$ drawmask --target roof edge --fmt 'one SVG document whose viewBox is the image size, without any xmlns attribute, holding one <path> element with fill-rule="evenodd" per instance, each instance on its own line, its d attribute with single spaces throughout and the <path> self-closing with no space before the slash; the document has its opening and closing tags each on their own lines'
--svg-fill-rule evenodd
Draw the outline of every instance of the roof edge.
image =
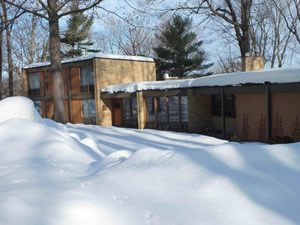
<svg viewBox="0 0 300 225">
<path fill-rule="evenodd" d="M 62 60 L 62 62 L 60 63 L 64 64 L 76 62 L 91 60 L 96 58 L 105 59 L 121 60 L 130 61 L 137 61 L 150 62 L 154 62 L 154 59 L 149 57 L 138 56 L 120 55 L 109 54 L 95 53 L 96 54 L 91 54 L 83 56 L 73 58 L 69 59 Z M 34 68 L 45 67 L 50 65 L 50 62 L 36 62 L 38 63 L 33 63 L 23 67 L 23 69 L 30 69 Z"/>
</svg>

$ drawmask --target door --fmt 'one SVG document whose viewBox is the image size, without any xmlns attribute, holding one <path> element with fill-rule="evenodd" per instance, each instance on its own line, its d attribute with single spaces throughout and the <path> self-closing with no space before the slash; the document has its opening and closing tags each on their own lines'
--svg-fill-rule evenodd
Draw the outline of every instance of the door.
<svg viewBox="0 0 300 225">
<path fill-rule="evenodd" d="M 113 126 L 122 126 L 123 122 L 122 124 L 122 99 L 118 98 L 114 98 L 113 100 L 112 98 L 112 118 Z"/>
</svg>

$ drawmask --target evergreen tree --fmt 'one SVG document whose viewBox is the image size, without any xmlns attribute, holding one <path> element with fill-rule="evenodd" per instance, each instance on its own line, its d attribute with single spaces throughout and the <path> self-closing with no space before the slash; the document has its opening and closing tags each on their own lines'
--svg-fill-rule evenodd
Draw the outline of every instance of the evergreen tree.
<svg viewBox="0 0 300 225">
<path fill-rule="evenodd" d="M 88 52 L 98 52 L 97 50 L 93 50 L 88 48 L 88 47 L 93 45 L 93 43 L 89 41 L 89 35 L 91 27 L 93 23 L 93 16 L 89 16 L 84 14 L 84 12 L 75 12 L 77 13 L 72 13 L 70 17 L 67 22 L 68 27 L 65 33 L 61 39 L 61 42 L 66 44 L 68 47 L 66 51 L 62 53 L 63 57 L 72 58 L 74 57 L 83 55 L 83 50 L 87 51 Z M 72 5 L 73 10 L 78 10 L 78 1 L 73 1 L 73 7 Z"/>
<path fill-rule="evenodd" d="M 154 50 L 156 54 L 158 71 L 158 74 L 161 78 L 164 73 L 168 73 L 172 77 L 180 77 L 188 76 L 190 72 L 194 76 L 199 76 L 210 75 L 211 73 L 204 72 L 214 64 L 212 63 L 205 64 L 206 58 L 205 52 L 201 50 L 201 46 L 203 42 L 197 40 L 197 35 L 191 30 L 192 26 L 192 20 L 188 18 L 184 18 L 179 15 L 175 16 L 169 21 L 167 23 L 160 33 L 156 35 L 156 37 L 159 43 L 157 47 Z"/>
</svg>

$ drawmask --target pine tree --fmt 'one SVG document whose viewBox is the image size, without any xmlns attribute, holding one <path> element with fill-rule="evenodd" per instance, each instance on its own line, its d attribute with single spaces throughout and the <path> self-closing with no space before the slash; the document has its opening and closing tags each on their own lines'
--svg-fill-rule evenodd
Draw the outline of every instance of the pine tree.
<svg viewBox="0 0 300 225">
<path fill-rule="evenodd" d="M 63 57 L 70 58 L 83 55 L 83 51 L 92 52 L 99 52 L 96 50 L 88 49 L 88 47 L 93 45 L 93 43 L 89 41 L 89 35 L 91 27 L 93 23 L 93 16 L 90 16 L 86 15 L 82 12 L 75 12 L 77 13 L 72 13 L 70 17 L 67 22 L 68 27 L 65 33 L 61 39 L 61 42 L 66 44 L 68 47 L 66 51 L 62 53 Z M 73 9 L 76 10 L 78 9 L 78 1 L 74 1 L 73 4 Z"/>
<path fill-rule="evenodd" d="M 184 18 L 179 15 L 175 16 L 169 21 L 167 23 L 160 33 L 156 35 L 156 37 L 159 43 L 157 47 L 154 50 L 157 57 L 156 61 L 158 68 L 158 75 L 161 77 L 164 73 L 168 73 L 171 77 L 184 77 L 191 73 L 195 76 L 199 76 L 210 75 L 211 73 L 204 72 L 214 64 L 212 63 L 205 64 L 206 58 L 206 53 L 200 48 L 204 42 L 197 40 L 197 35 L 191 30 L 192 26 L 192 20 L 188 18 Z"/>
</svg>

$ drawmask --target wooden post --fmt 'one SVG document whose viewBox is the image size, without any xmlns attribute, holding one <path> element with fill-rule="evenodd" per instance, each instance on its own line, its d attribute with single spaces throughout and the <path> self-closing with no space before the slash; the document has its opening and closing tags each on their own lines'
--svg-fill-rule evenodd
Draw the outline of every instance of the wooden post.
<svg viewBox="0 0 300 225">
<path fill-rule="evenodd" d="M 181 103 L 182 105 L 181 96 L 178 96 L 178 99 L 179 103 L 178 101 L 179 107 L 179 117 L 180 129 L 181 131 L 183 127 L 182 120 L 182 107 Z"/>
<path fill-rule="evenodd" d="M 68 117 L 69 121 L 67 121 L 72 123 L 72 93 L 71 89 L 72 91 L 71 79 L 71 75 L 70 66 L 68 66 L 68 71 L 67 78 L 68 88 L 67 86 L 68 90 L 68 108 L 69 106 L 68 114 L 69 112 Z"/>
<path fill-rule="evenodd" d="M 169 103 L 170 97 L 166 97 L 167 101 L 167 129 L 170 125 L 170 118 L 169 107 Z"/>
<path fill-rule="evenodd" d="M 144 129 L 145 127 L 146 122 L 145 119 L 145 109 L 144 104 L 145 104 L 143 96 L 143 93 L 140 91 L 139 90 L 136 94 L 137 104 L 137 113 L 138 125 L 138 129 Z"/>
<path fill-rule="evenodd" d="M 44 69 L 44 74 L 45 74 L 44 78 L 45 84 L 44 83 L 45 97 L 45 118 L 48 118 L 48 80 L 47 71 L 48 70 Z"/>
<path fill-rule="evenodd" d="M 265 107 L 266 111 L 267 129 L 267 141 L 270 142 L 271 142 L 272 138 L 272 103 L 270 90 L 269 85 L 266 85 L 265 88 Z"/>
<path fill-rule="evenodd" d="M 224 88 L 222 88 L 221 91 L 221 105 L 222 121 L 222 136 L 225 140 L 226 136 L 226 126 L 225 111 L 225 95 Z"/>
<path fill-rule="evenodd" d="M 158 101 L 157 97 L 153 97 L 154 99 L 154 105 L 155 119 L 155 128 L 158 129 L 158 113 L 157 115 L 158 111 Z"/>
</svg>

